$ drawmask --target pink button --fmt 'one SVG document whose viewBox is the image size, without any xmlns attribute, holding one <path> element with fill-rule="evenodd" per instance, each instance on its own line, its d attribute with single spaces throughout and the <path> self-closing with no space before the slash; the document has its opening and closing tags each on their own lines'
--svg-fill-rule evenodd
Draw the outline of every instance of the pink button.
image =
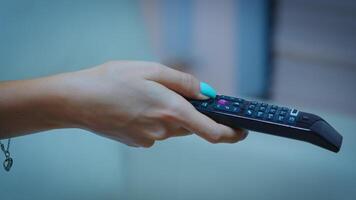
<svg viewBox="0 0 356 200">
<path fill-rule="evenodd" d="M 219 105 L 224 105 L 228 104 L 228 101 L 227 101 L 223 99 L 219 99 L 218 102 Z"/>
</svg>

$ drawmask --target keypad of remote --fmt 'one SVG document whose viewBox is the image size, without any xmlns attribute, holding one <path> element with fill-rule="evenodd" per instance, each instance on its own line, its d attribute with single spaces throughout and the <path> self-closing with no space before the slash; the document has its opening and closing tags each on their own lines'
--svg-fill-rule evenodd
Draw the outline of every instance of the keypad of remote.
<svg viewBox="0 0 356 200">
<path fill-rule="evenodd" d="M 242 116 L 255 119 L 268 121 L 278 123 L 291 125 L 295 125 L 296 123 L 299 112 L 298 110 L 285 107 L 282 107 L 265 103 L 254 101 L 249 101 L 241 98 L 229 97 L 231 96 L 218 95 L 215 99 L 211 99 L 207 101 L 198 102 L 194 105 L 199 106 L 209 109 L 213 109 L 218 111 L 225 112 Z"/>
</svg>

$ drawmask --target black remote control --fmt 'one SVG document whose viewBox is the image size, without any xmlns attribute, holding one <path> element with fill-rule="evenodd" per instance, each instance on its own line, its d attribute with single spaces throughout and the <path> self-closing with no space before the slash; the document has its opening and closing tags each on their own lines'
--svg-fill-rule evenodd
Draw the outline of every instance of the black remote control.
<svg viewBox="0 0 356 200">
<path fill-rule="evenodd" d="M 342 142 L 342 137 L 335 129 L 319 116 L 289 108 L 254 101 L 250 101 L 240 98 L 221 95 L 217 95 L 216 98 L 211 98 L 207 100 L 189 100 L 197 110 L 213 119 L 217 122 L 234 128 L 242 128 L 259 132 L 305 141 L 335 152 L 339 152 Z"/>
</svg>

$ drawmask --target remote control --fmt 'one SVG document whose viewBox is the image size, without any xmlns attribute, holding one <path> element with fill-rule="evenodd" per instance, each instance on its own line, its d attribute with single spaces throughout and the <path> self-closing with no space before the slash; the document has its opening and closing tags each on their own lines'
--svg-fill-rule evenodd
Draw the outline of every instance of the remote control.
<svg viewBox="0 0 356 200">
<path fill-rule="evenodd" d="M 342 142 L 342 137 L 335 129 L 319 116 L 312 114 L 288 108 L 255 101 L 250 101 L 240 98 L 221 95 L 217 95 L 216 98 L 211 98 L 207 100 L 189 100 L 197 110 L 213 119 L 216 122 L 235 128 L 242 128 L 250 130 L 298 140 L 305 141 L 335 152 L 339 152 Z"/>
</svg>

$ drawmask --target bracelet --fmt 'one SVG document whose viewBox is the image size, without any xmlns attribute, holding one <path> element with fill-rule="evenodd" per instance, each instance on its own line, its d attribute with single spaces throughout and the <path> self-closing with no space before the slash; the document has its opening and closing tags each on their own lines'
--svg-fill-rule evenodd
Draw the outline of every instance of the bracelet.
<svg viewBox="0 0 356 200">
<path fill-rule="evenodd" d="M 0 143 L 1 149 L 5 155 L 5 159 L 3 163 L 3 168 L 4 166 L 5 171 L 10 171 L 11 168 L 13 164 L 13 160 L 10 156 L 10 151 L 9 153 L 11 139 L 9 137 L 8 142 L 6 150 L 4 144 L 3 145 L 0 140 Z"/>
</svg>

